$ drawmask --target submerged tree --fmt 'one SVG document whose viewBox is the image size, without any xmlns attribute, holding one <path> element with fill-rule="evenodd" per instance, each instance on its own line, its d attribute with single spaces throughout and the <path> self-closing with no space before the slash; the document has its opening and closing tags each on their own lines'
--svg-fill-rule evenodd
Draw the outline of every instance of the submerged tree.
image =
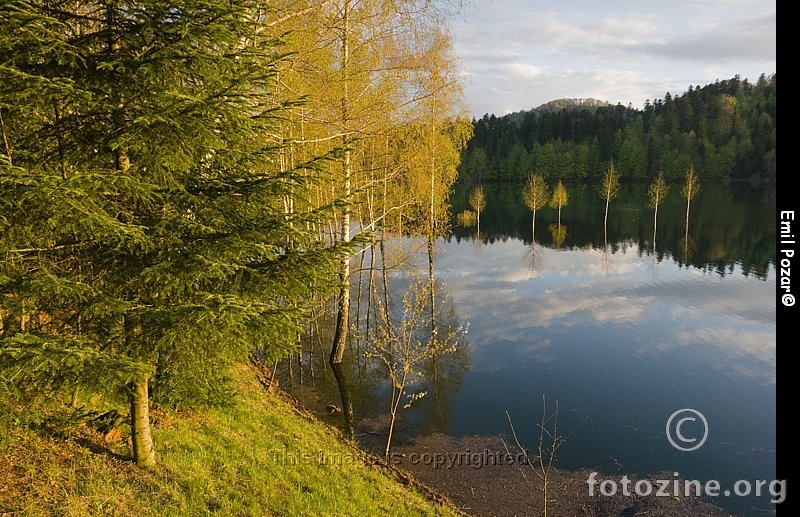
<svg viewBox="0 0 800 517">
<path fill-rule="evenodd" d="M 432 287 L 427 279 L 413 278 L 408 288 L 404 293 L 396 315 L 392 314 L 392 309 L 381 305 L 380 310 L 382 324 L 373 329 L 368 355 L 378 359 L 386 370 L 391 386 L 390 394 L 388 434 L 384 452 L 388 462 L 395 426 L 400 408 L 409 408 L 413 402 L 427 395 L 425 390 L 410 391 L 411 386 L 419 383 L 424 377 L 422 369 L 429 361 L 456 352 L 459 347 L 463 345 L 463 338 L 466 333 L 466 325 L 460 324 L 447 326 L 439 331 L 434 340 L 430 340 L 430 330 L 434 323 L 431 317 L 441 317 L 439 307 L 430 312 L 428 305 L 431 297 L 427 290 Z"/>
<path fill-rule="evenodd" d="M 687 255 L 690 248 L 689 243 L 689 214 L 691 201 L 696 197 L 700 190 L 700 182 L 698 177 L 694 170 L 692 165 L 690 165 L 685 176 L 685 181 L 682 190 L 682 196 L 687 200 L 685 225 L 684 254 Z"/>
<path fill-rule="evenodd" d="M 469 197 L 469 204 L 476 211 L 477 231 L 480 239 L 480 217 L 481 211 L 486 207 L 486 202 L 484 190 L 482 186 L 476 186 L 472 191 Z"/>
<path fill-rule="evenodd" d="M 129 401 L 134 461 L 147 467 L 156 464 L 148 414 L 150 403 L 175 406 L 225 402 L 230 395 L 226 382 L 229 367 L 257 349 L 271 359 L 290 353 L 313 291 L 327 289 L 340 248 L 320 245 L 314 227 L 330 210 L 305 206 L 288 215 L 284 209 L 285 195 L 302 196 L 316 179 L 322 157 L 285 170 L 273 165 L 283 142 L 275 136 L 281 109 L 272 96 L 281 52 L 276 42 L 254 30 L 262 10 L 258 3 L 242 0 L 213 4 L 191 0 L 172 5 L 149 0 L 85 3 L 9 1 L 0 8 L 0 107 L 5 154 L 0 163 L 0 252 L 4 257 L 0 279 L 0 296 L 5 322 L 0 330 L 0 372 L 18 397 L 33 399 L 37 394 L 80 393 L 124 394 Z"/>
<path fill-rule="evenodd" d="M 445 29 L 450 3 L 382 0 L 371 1 L 339 0 L 320 2 L 307 8 L 289 0 L 280 0 L 281 7 L 291 12 L 292 23 L 285 37 L 298 42 L 304 51 L 281 71 L 282 92 L 302 92 L 309 96 L 310 108 L 293 111 L 292 130 L 299 136 L 295 141 L 298 152 L 315 153 L 319 147 L 340 148 L 343 160 L 331 169 L 331 181 L 316 193 L 321 198 L 329 198 L 335 193 L 342 193 L 348 202 L 337 205 L 336 217 L 328 222 L 326 238 L 345 244 L 364 229 L 377 230 L 379 252 L 384 249 L 383 236 L 394 232 L 433 235 L 431 241 L 445 231 L 449 215 L 446 208 L 461 150 L 472 127 L 468 120 L 456 121 L 460 93 L 449 35 Z M 358 292 L 355 296 L 355 315 L 351 315 L 354 254 L 343 253 L 340 258 L 338 293 L 335 300 L 336 325 L 328 360 L 339 388 L 347 436 L 354 436 L 354 418 L 346 360 L 353 320 L 359 316 Z"/>
<path fill-rule="evenodd" d="M 566 188 L 560 179 L 553 191 L 552 197 L 550 201 L 550 206 L 553 208 L 557 208 L 558 212 L 558 225 L 561 226 L 561 209 L 568 204 L 568 193 Z"/>
<path fill-rule="evenodd" d="M 659 171 L 658 175 L 648 187 L 648 205 L 654 209 L 654 221 L 653 244 L 653 251 L 654 257 L 656 250 L 656 237 L 657 225 L 658 207 L 666 198 L 669 192 L 669 187 L 666 183 L 663 176 L 663 172 Z"/>
<path fill-rule="evenodd" d="M 619 190 L 619 175 L 612 161 L 604 173 L 598 192 L 605 202 L 604 229 L 604 233 L 606 242 L 607 244 L 607 226 L 608 212 L 610 201 L 615 198 Z"/>
<path fill-rule="evenodd" d="M 549 188 L 543 177 L 539 174 L 531 174 L 528 178 L 522 193 L 523 200 L 526 205 L 532 212 L 532 238 L 535 242 L 535 226 L 536 212 L 547 204 L 550 198 Z"/>
<path fill-rule="evenodd" d="M 685 181 L 681 191 L 683 197 L 687 200 L 686 217 L 686 225 L 688 225 L 690 206 L 691 201 L 696 197 L 700 190 L 700 181 L 691 164 L 685 175 Z"/>
</svg>

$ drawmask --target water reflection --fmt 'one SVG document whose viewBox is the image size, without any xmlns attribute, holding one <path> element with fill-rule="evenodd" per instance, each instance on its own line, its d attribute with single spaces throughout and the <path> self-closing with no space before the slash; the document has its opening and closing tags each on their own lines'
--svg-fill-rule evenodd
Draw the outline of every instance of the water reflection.
<svg viewBox="0 0 800 517">
<path fill-rule="evenodd" d="M 565 243 L 526 241 L 529 230 L 516 235 L 502 234 L 485 222 L 486 246 L 477 248 L 457 236 L 442 243 L 437 265 L 457 311 L 469 320 L 472 359 L 449 431 L 456 435 L 508 433 L 505 412 L 530 417 L 518 423 L 524 435 L 536 436 L 536 404 L 542 395 L 561 404 L 564 429 L 582 426 L 559 453 L 562 468 L 594 467 L 609 472 L 655 473 L 664 470 L 680 472 L 685 477 L 733 482 L 738 478 L 775 478 L 776 290 L 774 258 L 774 224 L 764 223 L 768 210 L 774 223 L 775 208 L 708 191 L 704 193 L 719 213 L 695 199 L 691 207 L 699 222 L 687 231 L 683 217 L 668 219 L 666 209 L 659 210 L 658 246 L 653 239 L 653 211 L 646 223 L 616 224 L 627 212 L 609 214 L 609 243 L 604 242 L 602 217 L 590 233 L 584 221 L 566 219 L 571 229 Z M 677 453 L 665 438 L 664 425 L 671 412 L 689 406 L 704 413 L 712 430 L 707 445 L 692 454 Z M 768 506 L 765 498 L 719 501 L 747 514 L 750 506 Z M 631 210 L 628 218 L 635 222 L 641 213 Z M 632 233 L 619 238 L 626 224 Z M 748 219 L 740 214 L 762 214 Z"/>
<path fill-rule="evenodd" d="M 548 229 L 549 229 L 553 245 L 554 248 L 559 249 L 563 247 L 567 237 L 567 227 L 559 223 L 549 225 Z"/>
<path fill-rule="evenodd" d="M 616 253 L 619 247 L 633 245 L 660 261 L 666 258 L 686 265 L 727 275 L 736 267 L 745 274 L 763 278 L 776 257 L 775 206 L 774 196 L 740 186 L 709 186 L 692 202 L 690 220 L 686 225 L 686 200 L 671 190 L 658 209 L 657 242 L 654 237 L 654 211 L 648 204 L 647 185 L 623 185 L 609 209 L 607 235 L 604 231 L 604 205 L 598 202 L 594 189 L 584 186 L 570 186 L 570 204 L 563 209 L 560 223 L 570 229 L 563 243 L 557 241 L 558 234 L 542 231 L 535 243 L 552 248 L 600 249 L 608 244 L 612 253 Z M 501 185 L 486 190 L 487 203 L 482 215 L 483 220 L 480 240 L 485 243 L 502 242 L 512 238 L 531 244 L 531 213 L 521 200 L 521 186 Z M 461 227 L 455 222 L 452 238 L 457 241 L 475 239 L 474 229 Z M 557 213 L 553 208 L 538 211 L 537 222 L 546 225 L 557 224 Z M 462 191 L 458 188 L 453 199 L 455 213 L 467 202 Z"/>
<path fill-rule="evenodd" d="M 594 193 L 574 188 L 560 228 L 544 211 L 537 215 L 551 232 L 541 232 L 541 241 L 532 240 L 531 213 L 509 191 L 488 190 L 481 229 L 455 227 L 453 237 L 436 241 L 436 300 L 447 300 L 435 325 L 443 327 L 465 319 L 469 322 L 469 345 L 425 363 L 418 388 L 429 392 L 404 413 L 398 424 L 400 433 L 444 432 L 455 436 L 508 434 L 507 411 L 522 438 L 535 438 L 542 397 L 560 404 L 559 426 L 567 433 L 577 430 L 559 451 L 558 466 L 565 468 L 592 468 L 611 473 L 651 474 L 668 470 L 690 479 L 716 479 L 730 487 L 738 479 L 771 479 L 775 478 L 776 356 L 775 204 L 768 198 L 746 198 L 727 190 L 706 190 L 692 204 L 692 220 L 685 226 L 685 200 L 669 198 L 659 207 L 657 231 L 642 189 L 626 186 L 609 211 L 607 235 Z M 706 445 L 689 455 L 671 448 L 665 434 L 665 423 L 672 413 L 687 406 L 703 412 L 711 429 Z M 384 414 L 389 393 L 385 378 L 357 350 L 351 363 L 356 370 L 357 410 L 361 418 Z M 414 266 L 409 254 L 395 262 L 412 265 L 411 270 L 394 269 L 386 284 L 392 293 L 403 293 L 414 274 L 428 274 L 424 253 Z M 719 500 L 737 512 L 748 513 L 749 506 L 768 506 L 763 497 Z M 386 246 L 406 250 L 425 247 L 411 239 L 400 239 Z"/>
<path fill-rule="evenodd" d="M 434 354 L 425 361 L 421 369 L 421 377 L 428 395 L 416 403 L 416 412 L 407 418 L 406 428 L 414 427 L 427 433 L 448 432 L 452 427 L 452 421 L 455 405 L 461 392 L 465 373 L 471 367 L 471 344 L 465 337 L 458 344 L 451 353 L 443 354 Z M 440 326 L 447 332 L 454 332 L 462 323 L 457 315 L 453 306 L 449 304 L 448 309 L 440 322 Z"/>
<path fill-rule="evenodd" d="M 607 255 L 600 249 L 556 251 L 540 246 L 536 253 L 539 266 L 533 275 L 529 266 L 529 247 L 520 241 L 496 242 L 480 250 L 449 242 L 439 259 L 441 268 L 447 270 L 446 283 L 459 312 L 471 322 L 471 338 L 474 350 L 473 369 L 495 369 L 509 363 L 508 342 L 523 343 L 513 347 L 513 355 L 526 350 L 540 352 L 546 339 L 531 339 L 555 328 L 561 330 L 576 326 L 596 325 L 620 334 L 616 341 L 633 344 L 628 351 L 642 357 L 644 347 L 665 353 L 680 347 L 691 347 L 686 353 L 693 356 L 706 354 L 714 357 L 709 366 L 720 369 L 735 368 L 771 384 L 775 383 L 775 320 L 774 279 L 765 284 L 742 275 L 721 278 L 713 273 L 683 269 L 678 264 L 662 263 L 660 272 L 654 283 L 648 257 L 632 247 L 618 246 L 621 251 Z M 737 363 L 748 363 L 744 368 Z"/>
</svg>

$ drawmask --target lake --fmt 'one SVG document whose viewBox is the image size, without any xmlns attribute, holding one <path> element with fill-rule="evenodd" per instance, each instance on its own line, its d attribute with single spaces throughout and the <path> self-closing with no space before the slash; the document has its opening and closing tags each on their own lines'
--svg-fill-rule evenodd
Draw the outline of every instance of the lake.
<svg viewBox="0 0 800 517">
<path fill-rule="evenodd" d="M 592 189 L 568 185 L 570 201 L 562 210 L 559 229 L 554 208 L 540 209 L 533 228 L 530 211 L 522 204 L 519 185 L 486 186 L 487 204 L 481 215 L 480 230 L 454 225 L 451 234 L 436 243 L 435 275 L 453 316 L 468 322 L 467 348 L 441 364 L 435 381 L 415 387 L 429 393 L 401 412 L 397 433 L 409 435 L 439 432 L 455 436 L 510 434 L 509 416 L 523 445 L 534 448 L 545 401 L 550 426 L 558 404 L 558 433 L 567 440 L 557 453 L 557 467 L 568 469 L 595 469 L 611 476 L 676 473 L 683 479 L 718 480 L 723 490 L 732 489 L 736 480 L 774 480 L 776 473 L 776 207 L 774 190 L 762 192 L 746 186 L 706 186 L 692 202 L 686 229 L 686 203 L 676 185 L 660 208 L 654 243 L 653 209 L 646 206 L 646 186 L 625 185 L 610 205 L 607 230 L 603 226 L 604 202 Z M 671 445 L 665 429 L 672 413 L 687 408 L 700 412 L 707 422 L 707 439 L 700 448 L 685 453 Z M 386 411 L 385 383 L 366 381 L 371 376 L 356 374 L 356 385 L 365 384 L 356 396 L 356 413 L 373 414 Z M 769 507 L 769 492 L 759 497 L 720 497 L 714 502 L 744 515 Z M 699 420 L 683 422 L 681 430 L 686 439 L 703 437 Z M 457 189 L 453 197 L 453 215 L 468 208 L 466 189 Z M 408 275 L 397 274 L 392 281 L 401 286 Z M 424 254 L 416 267 L 427 272 Z"/>
<path fill-rule="evenodd" d="M 558 427 L 567 440 L 558 453 L 558 465 L 563 468 L 595 468 L 612 474 L 674 472 L 687 479 L 718 479 L 724 489 L 737 481 L 776 478 L 776 216 L 774 197 L 743 187 L 706 187 L 691 204 L 687 251 L 685 219 L 686 203 L 674 185 L 666 203 L 660 206 L 654 253 L 653 246 L 653 210 L 645 205 L 646 192 L 643 186 L 626 186 L 609 207 L 607 245 L 603 227 L 604 203 L 592 190 L 576 188 L 560 217 L 567 236 L 551 230 L 557 211 L 547 208 L 538 212 L 534 235 L 530 212 L 522 204 L 515 186 L 487 190 L 487 205 L 481 217 L 481 229 L 455 227 L 452 236 L 437 243 L 436 272 L 457 314 L 469 321 L 470 364 L 457 384 L 459 392 L 447 398 L 447 416 L 436 421 L 436 430 L 456 435 L 509 433 L 509 414 L 520 437 L 534 445 L 544 395 L 550 415 L 558 402 Z M 683 408 L 699 410 L 708 422 L 708 437 L 702 448 L 689 452 L 679 451 L 668 442 L 665 428 L 670 415 Z M 720 498 L 718 503 L 739 511 L 768 505 L 768 494 L 759 498 Z M 466 207 L 464 191 L 454 196 L 454 214 Z M 693 422 L 686 422 L 683 435 L 691 436 Z M 419 413 L 430 414 L 421 403 Z"/>
</svg>

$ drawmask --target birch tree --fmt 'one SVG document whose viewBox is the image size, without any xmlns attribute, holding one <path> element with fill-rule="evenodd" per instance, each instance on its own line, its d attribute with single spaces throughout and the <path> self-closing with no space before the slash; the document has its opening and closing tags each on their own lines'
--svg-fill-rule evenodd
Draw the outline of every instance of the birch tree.
<svg viewBox="0 0 800 517">
<path fill-rule="evenodd" d="M 559 180 L 553 191 L 552 196 L 550 202 L 550 207 L 558 209 L 558 226 L 561 226 L 561 209 L 568 204 L 569 198 L 568 193 L 566 188 L 561 180 Z"/>
<path fill-rule="evenodd" d="M 686 222 L 683 245 L 685 255 L 688 255 L 689 251 L 689 207 L 692 203 L 692 201 L 700 191 L 700 179 L 694 171 L 694 167 L 691 164 L 686 171 L 686 175 L 684 179 L 683 187 L 681 189 L 681 193 L 686 200 Z"/>
<path fill-rule="evenodd" d="M 612 161 L 604 173 L 598 192 L 605 201 L 604 228 L 605 240 L 607 244 L 607 228 L 608 212 L 610 201 L 615 198 L 619 190 L 619 175 Z"/>
<path fill-rule="evenodd" d="M 470 206 L 474 209 L 477 215 L 477 228 L 478 236 L 480 239 L 480 217 L 481 211 L 486 207 L 486 202 L 484 190 L 482 186 L 477 186 L 471 193 L 469 198 L 469 202 Z"/>
<path fill-rule="evenodd" d="M 522 191 L 523 200 L 525 204 L 532 212 L 532 238 L 535 244 L 535 226 L 536 212 L 540 209 L 547 205 L 550 198 L 549 188 L 543 177 L 539 174 L 530 174 Z"/>
<path fill-rule="evenodd" d="M 305 94 L 310 102 L 293 113 L 294 133 L 303 136 L 294 140 L 296 147 L 339 149 L 340 159 L 330 170 L 332 180 L 321 192 L 320 199 L 339 193 L 348 202 L 339 204 L 327 238 L 346 244 L 366 231 L 393 229 L 404 231 L 434 212 L 439 225 L 444 219 L 439 208 L 449 194 L 447 178 L 453 153 L 445 147 L 452 146 L 454 106 L 460 97 L 446 30 L 448 11 L 447 4 L 413 0 L 334 0 L 303 4 L 280 2 L 278 11 L 270 15 L 276 28 L 295 30 L 285 36 L 303 49 L 290 66 L 281 70 L 281 93 L 294 92 Z M 349 339 L 353 255 L 340 256 L 339 291 L 335 301 L 336 323 L 329 361 L 340 389 L 346 434 L 352 435 L 354 424 L 345 360 Z M 418 181 L 419 164 L 424 162 L 424 181 Z M 416 210 L 424 200 L 425 212 Z M 458 128 L 472 126 L 457 123 Z"/>
<path fill-rule="evenodd" d="M 653 244 L 653 251 L 654 257 L 656 250 L 656 237 L 657 225 L 658 209 L 659 205 L 663 203 L 669 192 L 669 187 L 666 183 L 663 176 L 663 172 L 659 170 L 659 173 L 648 188 L 648 205 L 654 209 L 654 221 Z"/>
</svg>

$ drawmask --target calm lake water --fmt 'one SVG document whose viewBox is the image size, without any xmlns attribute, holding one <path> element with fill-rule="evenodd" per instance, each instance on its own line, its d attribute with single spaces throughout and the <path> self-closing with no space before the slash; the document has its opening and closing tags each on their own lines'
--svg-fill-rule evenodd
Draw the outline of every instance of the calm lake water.
<svg viewBox="0 0 800 517">
<path fill-rule="evenodd" d="M 606 232 L 603 225 L 604 203 L 592 189 L 568 185 L 571 200 L 562 210 L 560 229 L 554 208 L 539 210 L 533 230 L 530 211 L 521 203 L 520 186 L 486 186 L 487 205 L 481 216 L 480 230 L 455 226 L 449 237 L 437 241 L 435 267 L 439 301 L 446 301 L 451 320 L 468 322 L 467 346 L 425 367 L 425 379 L 410 390 L 427 390 L 427 395 L 400 412 L 396 440 L 437 432 L 455 436 L 511 434 L 509 415 L 523 446 L 535 450 L 544 396 L 549 416 L 558 403 L 558 433 L 567 439 L 556 455 L 558 468 L 596 470 L 617 481 L 623 474 L 652 475 L 677 472 L 682 479 L 719 480 L 722 490 L 732 490 L 736 480 L 774 480 L 776 475 L 776 206 L 774 189 L 765 192 L 746 187 L 706 186 L 692 203 L 687 230 L 686 205 L 676 185 L 660 208 L 654 244 L 653 209 L 646 207 L 646 186 L 624 186 L 610 207 Z M 357 339 L 349 355 L 356 420 L 387 414 L 388 402 L 386 372 L 365 360 L 365 342 Z M 700 411 L 709 425 L 705 445 L 691 452 L 678 451 L 668 441 L 666 427 L 669 416 L 685 407 Z M 326 400 L 338 403 L 338 393 L 329 369 L 324 371 L 323 343 L 331 342 L 331 336 L 314 336 L 310 365 L 315 368 L 314 385 Z M 763 515 L 771 497 L 766 489 L 761 497 L 719 497 L 714 501 L 738 515 Z M 402 293 L 409 278 L 409 271 L 392 273 L 389 290 Z M 457 189 L 453 197 L 453 215 L 468 207 L 466 189 Z M 686 438 L 703 436 L 698 422 L 685 422 L 681 429 Z M 416 241 L 422 251 L 416 274 L 428 274 L 424 243 Z M 353 301 L 355 312 L 364 315 L 365 296 L 358 294 Z"/>
<path fill-rule="evenodd" d="M 746 188 L 706 187 L 691 205 L 688 240 L 685 223 L 686 206 L 677 186 L 659 212 L 654 252 L 652 209 L 645 206 L 645 187 L 627 185 L 610 207 L 607 238 L 603 228 L 604 204 L 593 191 L 574 187 L 569 204 L 561 211 L 562 231 L 553 228 L 557 211 L 547 208 L 537 214 L 534 243 L 530 212 L 521 204 L 517 187 L 487 188 L 487 206 L 481 217 L 481 229 L 455 227 L 451 236 L 438 242 L 435 271 L 457 315 L 469 321 L 469 353 L 434 390 L 405 413 L 400 430 L 423 432 L 436 431 L 457 435 L 510 434 L 508 412 L 521 439 L 534 448 L 544 395 L 551 413 L 557 401 L 559 433 L 568 438 L 556 457 L 559 468 L 595 468 L 611 475 L 677 472 L 685 479 L 719 480 L 723 489 L 732 489 L 735 481 L 776 478 L 776 217 L 774 196 Z M 664 430 L 670 415 L 685 407 L 702 412 L 708 423 L 708 441 L 694 452 L 680 452 L 670 445 Z M 769 507 L 769 493 L 759 498 L 719 497 L 717 502 L 735 512 L 758 515 L 752 507 Z M 701 436 L 700 427 L 689 421 L 681 428 L 685 436 Z M 454 214 L 466 207 L 464 191 L 455 193 Z"/>
</svg>

